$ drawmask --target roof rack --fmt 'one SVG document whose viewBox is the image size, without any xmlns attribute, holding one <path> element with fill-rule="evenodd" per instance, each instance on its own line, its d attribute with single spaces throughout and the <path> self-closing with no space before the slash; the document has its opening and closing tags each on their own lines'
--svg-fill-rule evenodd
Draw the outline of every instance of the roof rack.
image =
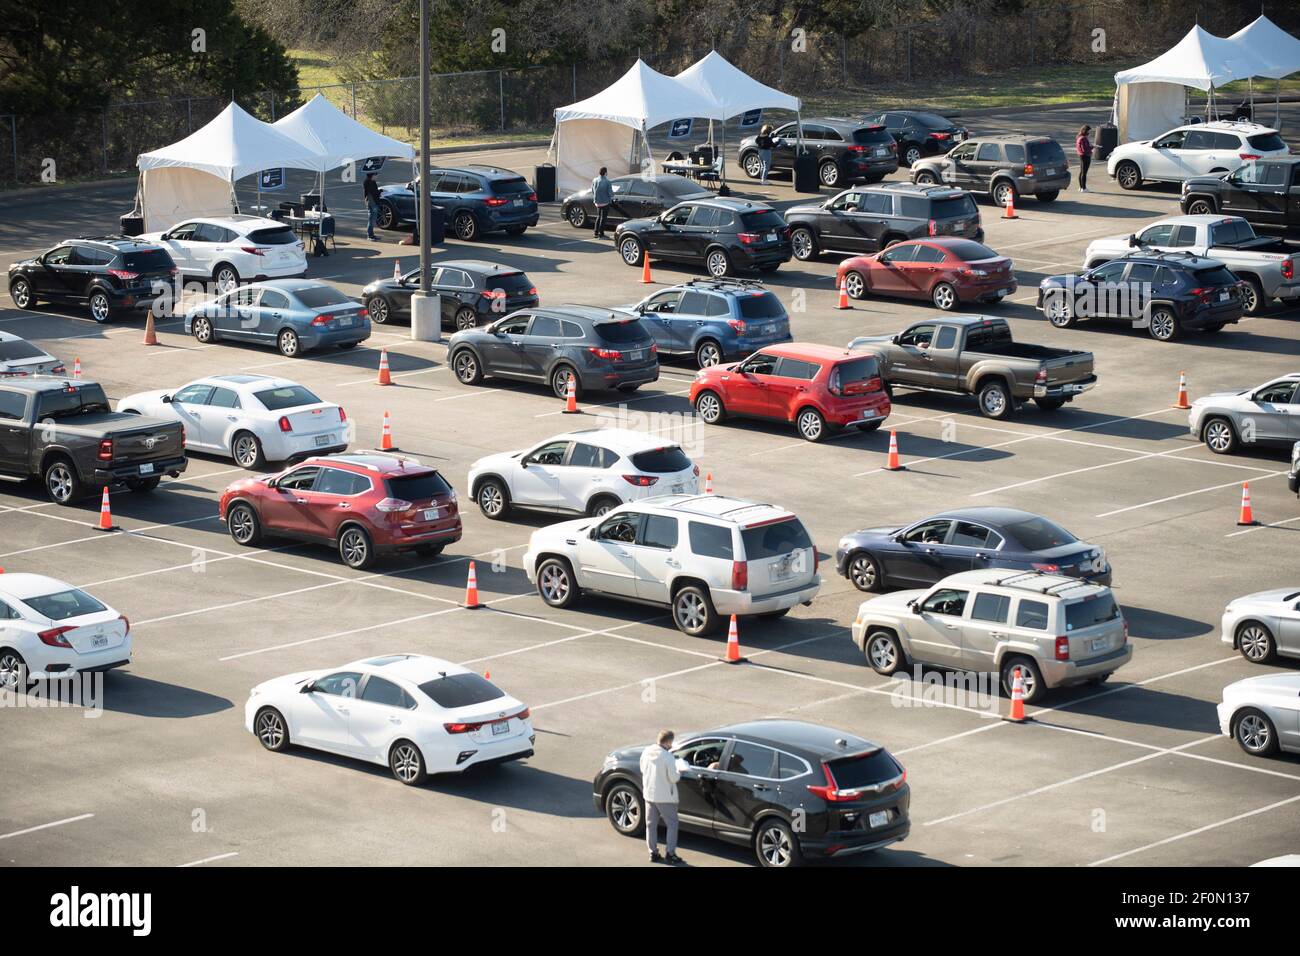
<svg viewBox="0 0 1300 956">
<path fill-rule="evenodd" d="M 1083 579 L 1071 579 L 1041 586 L 1042 579 L 1055 576 L 1044 572 L 1036 571 L 1026 571 L 1001 580 L 996 582 L 996 586 L 1011 587 L 1043 594 L 1059 595 L 1065 591 L 1081 588 L 1098 586 L 1093 582 Z M 1040 586 L 1031 586 L 1030 582 L 1040 582 Z"/>
<path fill-rule="evenodd" d="M 148 242 L 137 236 L 130 236 L 122 233 L 112 234 L 94 236 L 80 236 L 76 237 L 76 241 L 99 241 L 122 240 L 143 243 Z"/>
<path fill-rule="evenodd" d="M 735 277 L 724 277 L 722 278 L 697 278 L 688 280 L 680 285 L 689 286 L 707 286 L 711 287 L 733 285 L 749 288 L 766 289 L 765 285 L 761 280 Z"/>
</svg>

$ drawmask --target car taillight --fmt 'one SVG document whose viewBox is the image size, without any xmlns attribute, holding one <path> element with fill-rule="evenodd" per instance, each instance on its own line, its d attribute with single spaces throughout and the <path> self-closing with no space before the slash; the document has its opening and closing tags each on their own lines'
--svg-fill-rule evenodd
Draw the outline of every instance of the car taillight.
<svg viewBox="0 0 1300 956">
<path fill-rule="evenodd" d="M 935 140 L 942 141 L 951 138 L 952 134 L 947 132 L 934 132 L 929 135 Z"/>
<path fill-rule="evenodd" d="M 744 335 L 746 328 L 746 323 L 744 320 L 736 319 L 729 319 L 727 323 L 730 327 L 738 333 Z"/>
<path fill-rule="evenodd" d="M 293 431 L 292 424 L 287 416 L 281 416 L 278 421 L 279 430 L 283 433 L 289 433 Z"/>
<path fill-rule="evenodd" d="M 485 200 L 485 204 L 490 207 L 499 207 L 507 204 L 509 200 L 505 198 L 497 197 L 491 197 Z"/>
<path fill-rule="evenodd" d="M 267 250 L 256 247 L 241 247 L 242 252 L 260 257 L 265 255 Z"/>
<path fill-rule="evenodd" d="M 484 725 L 481 723 L 474 723 L 458 722 L 452 723 L 444 723 L 444 727 L 447 733 L 452 734 L 461 734 L 471 732 L 477 730 Z"/>
<path fill-rule="evenodd" d="M 631 474 L 622 476 L 624 480 L 633 485 L 639 487 L 652 487 L 658 480 L 658 476 L 648 476 Z"/>
<path fill-rule="evenodd" d="M 1294 275 L 1294 259 L 1287 259 L 1282 262 L 1281 267 L 1281 273 L 1284 279 L 1291 280 Z"/>
<path fill-rule="evenodd" d="M 363 307 L 359 309 L 357 314 L 359 318 L 368 318 L 368 308 Z"/>
<path fill-rule="evenodd" d="M 866 381 L 864 390 L 867 392 L 878 392 L 883 390 L 883 380 L 879 377 L 874 377 Z"/>
<path fill-rule="evenodd" d="M 119 615 L 119 620 L 123 623 L 124 627 L 124 634 L 129 635 L 130 631 L 130 623 L 129 618 L 124 615 Z"/>
<path fill-rule="evenodd" d="M 328 314 L 317 314 L 311 321 L 312 326 L 321 326 L 328 325 L 334 316 Z"/>
<path fill-rule="evenodd" d="M 837 802 L 850 801 L 857 798 L 857 794 L 847 794 L 839 791 L 835 780 L 828 765 L 822 764 L 825 780 L 825 785 L 807 785 L 808 791 L 828 802 Z"/>
<path fill-rule="evenodd" d="M 1033 563 L 1032 568 L 1037 571 L 1047 573 L 1054 573 L 1059 571 L 1059 565 L 1047 563 Z"/>
<path fill-rule="evenodd" d="M 607 349 L 598 347 L 588 347 L 588 351 L 592 354 L 601 359 L 611 361 L 618 361 L 621 357 L 621 352 L 618 350 Z"/>
<path fill-rule="evenodd" d="M 1261 156 L 1257 154 L 1239 153 L 1239 158 L 1244 161 L 1250 161 L 1257 160 L 1261 158 Z"/>
<path fill-rule="evenodd" d="M 64 635 L 74 628 L 67 626 L 63 626 L 43 631 L 38 633 L 38 638 L 45 644 L 52 647 L 71 648 L 70 643 Z"/>
<path fill-rule="evenodd" d="M 1046 384 L 1048 380 L 1048 371 L 1044 368 L 1040 368 L 1035 375 L 1035 384 Z"/>
<path fill-rule="evenodd" d="M 528 294 L 533 295 L 537 295 L 537 289 L 534 285 L 534 287 L 529 287 Z"/>
<path fill-rule="evenodd" d="M 386 513 L 395 513 L 411 510 L 413 506 L 411 502 L 390 497 L 386 497 L 374 505 L 376 510 Z"/>
<path fill-rule="evenodd" d="M 51 368 L 51 374 L 65 374 L 67 370 L 65 365 L 61 363 Z"/>
<path fill-rule="evenodd" d="M 140 277 L 140 273 L 128 270 L 114 269 L 108 269 L 108 273 L 117 278 L 126 281 L 134 280 Z"/>
<path fill-rule="evenodd" d="M 695 477 L 698 477 L 700 473 L 700 469 L 698 465 L 693 465 L 693 473 Z"/>
<path fill-rule="evenodd" d="M 1070 649 L 1068 636 L 1056 636 L 1055 643 L 1055 659 L 1059 661 L 1068 661 L 1070 658 Z"/>
<path fill-rule="evenodd" d="M 503 299 L 507 299 L 507 293 L 503 290 L 498 289 L 496 290 L 486 290 L 481 293 L 482 297 L 490 300 Z"/>
<path fill-rule="evenodd" d="M 528 201 L 535 202 L 537 201 L 537 195 L 534 191 L 527 196 Z"/>
<path fill-rule="evenodd" d="M 853 155 L 860 155 L 868 152 L 868 148 L 861 145 L 852 145 L 847 148 L 846 153 Z"/>
<path fill-rule="evenodd" d="M 743 591 L 747 589 L 748 577 L 747 562 L 743 561 L 733 561 L 732 572 L 732 590 Z"/>
<path fill-rule="evenodd" d="M 97 456 L 98 460 L 105 461 L 111 461 L 113 457 L 114 448 L 112 439 L 104 439 L 99 441 Z"/>
<path fill-rule="evenodd" d="M 1128 644 L 1130 639 L 1129 632 L 1129 625 L 1127 619 L 1123 619 L 1122 623 L 1123 625 L 1124 640 L 1125 644 Z"/>
<path fill-rule="evenodd" d="M 928 233 L 930 236 L 934 236 L 938 235 L 938 223 L 932 219 L 928 223 Z"/>
<path fill-rule="evenodd" d="M 758 233 L 738 233 L 737 236 L 741 243 L 746 245 L 751 244 L 761 239 Z"/>
<path fill-rule="evenodd" d="M 1026 163 L 1024 167 L 1024 176 L 1030 176 L 1034 175 L 1034 167 L 1032 163 Z"/>
</svg>

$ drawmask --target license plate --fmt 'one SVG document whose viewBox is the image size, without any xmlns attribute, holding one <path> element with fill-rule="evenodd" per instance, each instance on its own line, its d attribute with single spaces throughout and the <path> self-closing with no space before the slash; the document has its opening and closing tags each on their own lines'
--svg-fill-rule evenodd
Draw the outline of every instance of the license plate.
<svg viewBox="0 0 1300 956">
<path fill-rule="evenodd" d="M 513 205 L 517 207 L 522 207 L 526 202 L 522 199 L 513 199 Z"/>
<path fill-rule="evenodd" d="M 99 648 L 108 646 L 108 639 L 107 635 L 100 634 L 93 637 L 90 645 L 94 648 Z"/>
<path fill-rule="evenodd" d="M 643 353 L 639 351 L 631 351 L 626 354 L 626 361 L 638 361 L 642 359 Z"/>
<path fill-rule="evenodd" d="M 879 413 L 875 409 L 869 408 L 862 409 L 861 417 L 864 419 L 870 419 L 878 417 Z"/>
<path fill-rule="evenodd" d="M 139 474 L 152 474 L 156 468 L 153 463 L 147 463 L 139 465 Z"/>
<path fill-rule="evenodd" d="M 1107 648 L 1109 644 L 1109 638 L 1105 637 L 1098 637 L 1100 638 L 1095 638 L 1090 641 L 1090 650 L 1095 652 L 1103 650 Z"/>
<path fill-rule="evenodd" d="M 433 508 L 423 510 L 423 519 L 426 521 L 435 521 L 439 516 L 439 508 Z"/>
<path fill-rule="evenodd" d="M 1057 171 L 1056 168 L 1045 168 L 1043 171 L 1043 175 L 1047 176 L 1051 176 L 1056 175 Z"/>
<path fill-rule="evenodd" d="M 337 326 L 344 327 L 351 326 L 353 323 L 353 316 L 344 316 L 337 319 Z"/>
<path fill-rule="evenodd" d="M 777 238 L 776 233 L 772 232 L 773 233 L 768 233 L 765 238 L 767 242 L 771 242 L 776 241 Z"/>
<path fill-rule="evenodd" d="M 872 813 L 869 816 L 869 823 L 870 827 L 875 828 L 883 826 L 889 822 L 890 816 L 890 811 L 886 810 Z"/>
<path fill-rule="evenodd" d="M 776 330 L 776 325 L 768 325 L 762 327 L 761 332 L 763 334 L 775 334 Z"/>
<path fill-rule="evenodd" d="M 1005 296 L 1011 293 L 1012 291 L 1011 287 L 1007 287 L 998 290 L 996 294 L 999 296 Z"/>
<path fill-rule="evenodd" d="M 889 148 L 879 147 L 874 150 L 874 156 L 886 156 L 889 152 Z"/>
<path fill-rule="evenodd" d="M 319 435 L 314 438 L 314 442 L 317 447 L 323 447 L 329 444 L 332 436 L 327 434 L 328 435 Z"/>
<path fill-rule="evenodd" d="M 1230 297 L 1230 293 L 1227 290 L 1221 291 L 1219 297 L 1220 301 L 1227 301 Z"/>
<path fill-rule="evenodd" d="M 674 484 L 672 487 L 672 494 L 683 494 L 685 491 L 685 486 L 681 484 Z"/>
<path fill-rule="evenodd" d="M 492 732 L 494 736 L 503 735 L 509 733 L 509 720 L 505 721 L 500 721 L 492 724 Z"/>
</svg>

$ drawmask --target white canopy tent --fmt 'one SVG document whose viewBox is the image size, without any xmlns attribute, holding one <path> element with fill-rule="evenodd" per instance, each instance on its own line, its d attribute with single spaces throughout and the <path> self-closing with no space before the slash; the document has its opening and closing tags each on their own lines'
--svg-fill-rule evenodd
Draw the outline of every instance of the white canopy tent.
<svg viewBox="0 0 1300 956">
<path fill-rule="evenodd" d="M 136 164 L 141 171 L 137 202 L 147 232 L 166 230 L 185 217 L 230 214 L 235 207 L 233 182 L 264 169 L 286 167 L 315 170 L 322 159 L 310 146 L 299 142 L 259 120 L 232 102 L 220 115 L 181 141 L 139 156 Z"/>
<path fill-rule="evenodd" d="M 1262 14 L 1254 21 L 1228 38 L 1228 42 L 1235 45 L 1252 56 L 1257 65 L 1255 75 L 1277 80 L 1277 96 L 1275 100 L 1275 125 L 1280 125 L 1280 99 L 1281 79 L 1300 70 L 1300 39 L 1283 30 Z M 1253 83 L 1251 93 L 1253 101 Z"/>
</svg>

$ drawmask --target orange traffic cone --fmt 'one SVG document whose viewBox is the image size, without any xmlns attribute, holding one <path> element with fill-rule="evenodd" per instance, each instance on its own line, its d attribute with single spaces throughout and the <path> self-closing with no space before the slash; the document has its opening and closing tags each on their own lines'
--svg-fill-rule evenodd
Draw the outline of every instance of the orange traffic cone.
<svg viewBox="0 0 1300 956">
<path fill-rule="evenodd" d="M 1014 219 L 1018 218 L 1014 206 L 1014 193 L 1009 191 L 1007 198 L 1003 216 L 1000 218 L 1009 219 Z"/>
<path fill-rule="evenodd" d="M 381 386 L 387 386 L 392 384 L 391 380 L 389 363 L 386 348 L 382 348 L 380 357 L 377 384 Z"/>
<path fill-rule="evenodd" d="M 1177 409 L 1182 409 L 1186 410 L 1191 408 L 1188 398 L 1186 379 L 1186 374 L 1184 370 L 1180 375 L 1177 403 L 1170 407 Z"/>
<path fill-rule="evenodd" d="M 1237 524 L 1240 526 L 1254 526 L 1261 523 L 1254 519 L 1248 481 L 1243 483 L 1239 517 Z"/>
<path fill-rule="evenodd" d="M 477 609 L 483 607 L 479 600 L 478 594 L 475 562 L 471 560 L 469 563 L 464 607 L 467 609 Z"/>
<path fill-rule="evenodd" d="M 739 646 L 737 620 L 736 615 L 732 614 L 730 618 L 726 655 L 723 659 L 726 663 L 733 664 L 737 664 L 747 662 L 747 658 L 741 656 Z"/>
<path fill-rule="evenodd" d="M 383 416 L 381 439 L 381 450 L 397 450 L 393 441 L 390 414 L 386 409 Z"/>
<path fill-rule="evenodd" d="M 1021 668 L 1016 666 L 1013 678 L 1011 697 L 1011 706 L 1010 713 L 1007 719 L 1013 722 L 1024 722 L 1026 718 L 1024 706 L 1024 683 Z"/>
<path fill-rule="evenodd" d="M 568 382 L 566 388 L 566 404 L 563 410 L 563 414 L 572 414 L 579 413 L 576 400 L 576 383 L 575 379 L 571 377 Z"/>
<path fill-rule="evenodd" d="M 490 680 L 490 670 L 485 670 L 484 675 L 484 679 L 486 680 Z"/>
<path fill-rule="evenodd" d="M 900 463 L 896 431 L 891 430 L 888 452 L 887 463 L 884 467 L 886 471 L 893 471 L 904 470 Z"/>
<path fill-rule="evenodd" d="M 157 339 L 154 318 L 152 310 L 147 313 L 144 336 L 142 344 L 146 346 L 155 346 L 159 344 Z"/>
<path fill-rule="evenodd" d="M 704 490 L 705 494 L 713 494 L 714 492 L 712 475 L 711 472 L 707 472 L 706 475 L 705 488 Z"/>
<path fill-rule="evenodd" d="M 641 282 L 644 284 L 651 284 L 652 282 L 650 265 L 648 253 L 644 253 L 643 256 L 643 268 Z"/>
<path fill-rule="evenodd" d="M 852 308 L 849 302 L 846 285 L 846 279 L 841 279 L 838 285 L 838 302 L 836 306 L 836 310 L 848 310 Z"/>
<path fill-rule="evenodd" d="M 394 265 L 394 272 L 393 277 L 395 281 L 400 280 L 401 276 L 400 259 L 396 259 Z"/>
<path fill-rule="evenodd" d="M 74 359 L 74 364 L 73 375 L 74 379 L 79 380 L 82 378 L 82 371 L 80 358 L 78 357 Z"/>
<path fill-rule="evenodd" d="M 102 492 L 100 519 L 96 530 L 103 531 L 113 531 L 118 530 L 112 521 L 109 492 L 106 486 Z"/>
</svg>

